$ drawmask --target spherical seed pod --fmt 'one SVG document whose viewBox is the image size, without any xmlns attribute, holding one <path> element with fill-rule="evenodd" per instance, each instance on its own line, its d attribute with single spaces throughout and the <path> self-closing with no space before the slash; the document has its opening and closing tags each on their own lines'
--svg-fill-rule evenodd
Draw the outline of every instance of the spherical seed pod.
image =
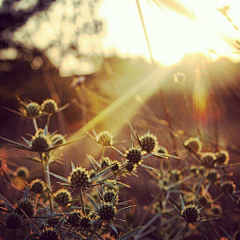
<svg viewBox="0 0 240 240">
<path fill-rule="evenodd" d="M 138 164 L 141 160 L 142 156 L 141 149 L 136 147 L 132 147 L 134 148 L 130 148 L 127 152 L 126 155 L 126 159 L 130 160 L 128 161 L 134 164 Z"/>
<path fill-rule="evenodd" d="M 30 102 L 30 103 L 26 105 L 24 111 L 27 117 L 32 118 L 36 118 L 40 116 L 41 112 L 41 108 L 39 104 L 35 102 Z"/>
<path fill-rule="evenodd" d="M 67 189 L 59 189 L 54 195 L 54 199 L 57 204 L 61 206 L 67 206 L 72 199 L 71 194 Z"/>
<path fill-rule="evenodd" d="M 83 216 L 80 221 L 80 227 L 84 229 L 88 229 L 86 228 L 90 227 L 90 223 L 91 219 L 89 216 Z"/>
<path fill-rule="evenodd" d="M 224 165 L 228 164 L 228 163 L 230 159 L 228 151 L 224 150 L 220 150 L 217 154 L 216 152 L 216 157 L 215 164 L 218 165 Z"/>
<path fill-rule="evenodd" d="M 53 229 L 55 228 L 50 227 L 48 228 L 43 229 L 43 230 L 40 234 L 39 239 L 42 240 L 59 240 L 60 238 L 60 237 L 57 232 L 57 231 Z"/>
<path fill-rule="evenodd" d="M 6 221 L 6 225 L 8 228 L 15 229 L 21 226 L 21 216 L 17 213 L 14 212 L 10 213 L 7 217 Z"/>
<path fill-rule="evenodd" d="M 112 161 L 111 162 L 111 167 L 112 165 L 111 170 L 114 172 L 118 171 L 120 167 L 120 163 L 116 160 Z"/>
<path fill-rule="evenodd" d="M 54 147 L 55 145 L 64 144 L 66 141 L 65 137 L 61 134 L 55 134 L 51 136 L 51 142 L 54 143 Z"/>
<path fill-rule="evenodd" d="M 42 180 L 38 179 L 33 180 L 30 184 L 30 191 L 36 194 L 42 194 L 45 189 L 45 184 Z"/>
<path fill-rule="evenodd" d="M 142 149 L 143 150 L 147 152 L 151 153 L 157 145 L 158 144 L 157 139 L 158 138 L 154 135 L 150 133 L 147 133 L 140 137 L 140 145 Z"/>
<path fill-rule="evenodd" d="M 216 204 L 212 206 L 210 210 L 211 211 L 211 215 L 214 217 L 221 217 L 222 215 L 222 207 L 219 205 Z"/>
<path fill-rule="evenodd" d="M 208 204 L 212 201 L 211 196 L 208 192 L 206 194 L 199 197 L 198 202 L 200 206 L 204 206 L 205 208 L 211 205 L 210 203 L 210 205 Z"/>
<path fill-rule="evenodd" d="M 113 138 L 112 134 L 108 131 L 102 131 L 104 132 L 100 132 L 97 137 L 97 142 L 103 146 L 106 147 L 112 146 L 113 142 Z"/>
<path fill-rule="evenodd" d="M 100 217 L 100 219 L 108 222 L 114 218 L 116 211 L 116 207 L 108 203 L 103 203 L 99 210 L 98 209 L 98 214 Z"/>
<path fill-rule="evenodd" d="M 108 189 L 107 191 L 103 193 L 103 197 L 105 202 L 109 202 L 110 203 L 115 195 L 116 193 L 116 191 L 112 189 Z M 114 204 L 116 204 L 118 200 L 118 195 L 115 200 Z"/>
<path fill-rule="evenodd" d="M 88 171 L 84 168 L 80 167 L 76 167 L 75 169 L 71 171 L 69 178 L 70 184 L 74 187 L 85 187 L 89 185 L 89 175 Z"/>
<path fill-rule="evenodd" d="M 184 145 L 186 148 L 187 149 L 191 152 L 198 153 L 200 153 L 202 148 L 202 144 L 198 137 L 191 137 L 185 141 L 184 144 Z"/>
<path fill-rule="evenodd" d="M 48 114 L 53 114 L 58 110 L 58 106 L 56 102 L 52 99 L 46 99 L 46 101 L 45 99 L 41 105 L 41 107 L 42 111 L 43 111 Z"/>
<path fill-rule="evenodd" d="M 182 211 L 182 217 L 189 223 L 196 223 L 200 218 L 200 212 L 197 206 L 193 204 L 191 204 L 186 206 L 185 206 L 183 210 Z"/>
<path fill-rule="evenodd" d="M 22 210 L 24 211 L 26 215 L 30 218 L 34 215 L 34 206 L 32 202 L 28 200 L 22 200 L 17 203 L 16 212 L 17 213 L 20 215 L 24 214 L 23 213 Z"/>
<path fill-rule="evenodd" d="M 215 159 L 215 154 L 211 152 L 204 152 L 206 153 L 201 153 L 201 161 L 203 166 L 206 167 L 212 167 L 213 163 Z"/>
<path fill-rule="evenodd" d="M 218 173 L 214 168 L 213 170 L 212 170 L 208 173 L 207 178 L 210 182 L 215 183 L 220 177 Z"/>
<path fill-rule="evenodd" d="M 18 177 L 22 179 L 28 179 L 30 175 L 29 171 L 26 167 L 22 166 L 21 166 L 17 168 L 15 172 L 16 177 Z"/>
<path fill-rule="evenodd" d="M 126 164 L 125 169 L 129 172 L 130 172 L 134 171 L 136 164 L 135 164 L 131 162 L 127 161 Z"/>
<path fill-rule="evenodd" d="M 77 210 L 73 210 L 75 211 L 70 212 L 67 217 L 67 222 L 73 227 L 80 227 L 81 219 L 81 212 Z"/>
<path fill-rule="evenodd" d="M 224 181 L 220 186 L 222 191 L 225 193 L 233 194 L 235 192 L 236 188 L 236 186 L 233 181 L 229 180 L 230 181 Z"/>
<path fill-rule="evenodd" d="M 36 135 L 32 137 L 31 144 L 31 149 L 32 151 L 41 152 L 47 152 L 50 145 L 50 141 L 49 137 L 44 135 L 42 131 L 42 129 L 41 129 L 35 134 Z"/>
</svg>

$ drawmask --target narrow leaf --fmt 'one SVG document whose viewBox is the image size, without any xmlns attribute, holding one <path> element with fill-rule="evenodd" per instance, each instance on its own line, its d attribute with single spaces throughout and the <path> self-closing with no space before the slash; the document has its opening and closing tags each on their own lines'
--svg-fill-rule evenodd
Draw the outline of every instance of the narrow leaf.
<svg viewBox="0 0 240 240">
<path fill-rule="evenodd" d="M 70 183 L 68 179 L 53 173 L 46 171 L 46 172 L 55 177 L 68 183 Z"/>
<path fill-rule="evenodd" d="M 86 195 L 91 202 L 97 211 L 98 209 L 99 211 L 99 207 L 94 201 L 87 193 Z"/>
</svg>

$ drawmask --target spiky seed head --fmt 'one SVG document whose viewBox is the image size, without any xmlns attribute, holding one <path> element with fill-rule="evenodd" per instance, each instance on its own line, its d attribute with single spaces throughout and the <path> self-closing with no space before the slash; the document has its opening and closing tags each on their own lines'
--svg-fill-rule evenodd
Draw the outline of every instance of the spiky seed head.
<svg viewBox="0 0 240 240">
<path fill-rule="evenodd" d="M 104 132 L 100 132 L 97 137 L 97 142 L 103 146 L 106 147 L 112 146 L 113 144 L 113 138 L 112 134 L 108 131 L 102 131 Z"/>
<path fill-rule="evenodd" d="M 61 206 L 67 206 L 72 199 L 71 194 L 67 189 L 60 189 L 55 193 L 54 194 L 54 199 L 57 204 Z"/>
<path fill-rule="evenodd" d="M 55 134 L 51 136 L 51 142 L 55 144 L 54 145 L 64 144 L 66 141 L 65 137 L 61 134 Z"/>
<path fill-rule="evenodd" d="M 172 180 L 175 182 L 178 182 L 182 177 L 181 171 L 179 170 L 172 170 L 170 174 L 172 175 L 170 175 Z"/>
<path fill-rule="evenodd" d="M 158 145 L 157 138 L 156 136 L 150 133 L 147 133 L 142 136 L 141 136 L 139 140 L 140 140 L 140 145 L 142 149 L 143 150 L 150 153 L 154 150 L 157 145 Z"/>
<path fill-rule="evenodd" d="M 212 167 L 212 165 L 215 159 L 215 154 L 211 152 L 204 152 L 206 153 L 201 153 L 201 161 L 203 166 L 206 167 Z"/>
<path fill-rule="evenodd" d="M 232 194 L 235 192 L 236 188 L 236 186 L 233 181 L 229 180 L 227 181 L 225 181 L 220 185 L 222 192 Z"/>
<path fill-rule="evenodd" d="M 73 227 L 80 227 L 81 219 L 81 212 L 77 210 L 73 210 L 75 211 L 70 212 L 67 217 L 67 222 Z"/>
<path fill-rule="evenodd" d="M 15 172 L 16 177 L 18 177 L 22 179 L 26 179 L 29 178 L 30 174 L 28 169 L 26 167 L 22 166 L 21 166 L 17 168 Z"/>
<path fill-rule="evenodd" d="M 47 219 L 47 222 L 48 226 L 55 227 L 59 222 L 59 217 L 51 217 Z"/>
<path fill-rule="evenodd" d="M 125 169 L 129 172 L 135 171 L 133 170 L 135 169 L 137 164 L 135 164 L 129 161 L 127 161 L 126 164 Z"/>
<path fill-rule="evenodd" d="M 138 164 L 141 160 L 142 156 L 141 149 L 136 147 L 132 147 L 134 148 L 130 148 L 126 153 L 126 159 L 130 160 L 128 161 L 134 164 Z"/>
<path fill-rule="evenodd" d="M 198 167 L 196 166 L 191 166 L 190 169 L 191 174 L 195 175 L 193 176 L 196 177 L 197 177 L 199 172 L 198 171 Z"/>
<path fill-rule="evenodd" d="M 200 218 L 200 212 L 197 206 L 193 204 L 191 204 L 186 206 L 185 206 L 183 210 L 182 211 L 182 217 L 189 223 L 196 223 Z"/>
<path fill-rule="evenodd" d="M 107 191 L 103 193 L 103 197 L 105 202 L 109 202 L 110 203 L 115 195 L 116 193 L 116 191 L 112 189 L 108 189 Z M 118 199 L 118 196 L 117 196 L 114 204 L 117 203 Z"/>
<path fill-rule="evenodd" d="M 205 171 L 207 169 L 203 166 L 199 166 L 198 171 L 201 176 Z"/>
<path fill-rule="evenodd" d="M 30 191 L 36 194 L 42 194 L 45 189 L 45 185 L 43 181 L 39 179 L 37 179 L 33 180 L 30 184 Z"/>
<path fill-rule="evenodd" d="M 76 167 L 75 169 L 71 171 L 69 178 L 70 184 L 74 187 L 87 187 L 85 186 L 89 185 L 89 175 L 88 171 L 84 168 L 80 167 Z"/>
<path fill-rule="evenodd" d="M 42 131 L 42 129 L 41 129 L 37 132 L 36 132 L 35 136 L 33 136 L 31 141 L 31 145 L 30 147 L 32 151 L 41 152 L 47 152 L 49 148 L 50 144 L 50 140 L 49 137 L 44 135 Z"/>
<path fill-rule="evenodd" d="M 218 217 L 222 216 L 222 207 L 220 205 L 216 204 L 212 206 L 210 210 L 212 215 L 216 217 Z"/>
<path fill-rule="evenodd" d="M 101 156 L 100 163 L 101 168 L 102 168 L 110 166 L 111 162 L 110 158 L 108 157 Z"/>
<path fill-rule="evenodd" d="M 15 229 L 19 227 L 20 227 L 21 223 L 21 217 L 18 213 L 14 212 L 10 213 L 7 217 L 6 221 L 6 225 L 8 228 Z"/>
<path fill-rule="evenodd" d="M 111 167 L 112 165 L 111 170 L 114 172 L 118 171 L 120 167 L 120 163 L 116 160 L 112 160 L 114 161 L 111 161 Z"/>
<path fill-rule="evenodd" d="M 174 82 L 177 82 L 182 83 L 186 81 L 186 77 L 185 73 L 179 72 L 178 72 L 173 75 L 174 79 Z"/>
<path fill-rule="evenodd" d="M 39 104 L 35 102 L 30 102 L 30 103 L 26 105 L 24 111 L 27 117 L 30 118 L 36 118 L 40 116 L 41 112 L 41 108 Z"/>
<path fill-rule="evenodd" d="M 157 146 L 157 147 L 156 151 L 161 154 L 166 154 L 167 156 L 168 152 L 168 151 L 165 147 L 161 146 Z"/>
<path fill-rule="evenodd" d="M 28 200 L 21 200 L 17 203 L 16 212 L 20 215 L 24 214 L 23 213 L 22 210 L 24 211 L 26 215 L 30 218 L 34 215 L 34 206 L 32 202 Z"/>
<path fill-rule="evenodd" d="M 90 226 L 90 222 L 91 220 L 90 216 L 82 216 L 81 220 L 80 221 L 80 226 L 81 228 L 86 229 Z"/>
<path fill-rule="evenodd" d="M 208 204 L 212 201 L 211 196 L 208 192 L 206 194 L 199 197 L 199 201 L 198 202 L 200 206 L 204 206 L 205 208 L 209 206 L 211 206 L 211 203 L 210 205 Z"/>
<path fill-rule="evenodd" d="M 207 179 L 213 183 L 214 183 L 219 179 L 219 175 L 217 171 L 214 169 L 210 171 L 207 175 Z"/>
<path fill-rule="evenodd" d="M 116 211 L 116 207 L 109 203 L 107 203 L 103 202 L 103 203 L 100 207 L 98 211 L 98 215 L 100 216 L 100 219 L 108 222 L 114 218 Z"/>
<path fill-rule="evenodd" d="M 198 153 L 200 153 L 202 148 L 202 142 L 200 141 L 198 137 L 191 137 L 185 141 L 184 144 L 184 145 L 186 148 L 187 149 L 191 152 Z"/>
<path fill-rule="evenodd" d="M 216 152 L 216 157 L 215 164 L 218 165 L 224 165 L 228 164 L 228 163 L 230 159 L 228 151 L 224 150 L 220 150 L 217 154 Z"/>
<path fill-rule="evenodd" d="M 60 237 L 57 232 L 53 227 L 48 227 L 44 229 L 43 230 L 40 234 L 39 239 L 42 240 L 59 240 L 60 238 Z"/>
<path fill-rule="evenodd" d="M 45 99 L 41 105 L 41 107 L 42 111 L 48 113 L 46 114 L 51 114 L 55 113 L 58 109 L 58 106 L 56 102 L 52 99 L 46 99 L 46 101 Z"/>
</svg>

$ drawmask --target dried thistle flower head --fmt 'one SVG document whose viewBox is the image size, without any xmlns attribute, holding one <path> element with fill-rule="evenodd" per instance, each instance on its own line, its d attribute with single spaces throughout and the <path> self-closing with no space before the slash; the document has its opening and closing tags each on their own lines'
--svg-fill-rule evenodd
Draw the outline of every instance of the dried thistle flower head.
<svg viewBox="0 0 240 240">
<path fill-rule="evenodd" d="M 58 108 L 58 106 L 56 102 L 52 99 L 46 99 L 46 101 L 45 99 L 41 105 L 41 107 L 42 111 L 48 114 L 55 114 L 53 113 L 57 112 Z"/>
<path fill-rule="evenodd" d="M 216 170 L 214 169 L 212 169 L 207 175 L 207 179 L 213 183 L 215 183 L 218 179 L 219 181 L 220 176 Z"/>
<path fill-rule="evenodd" d="M 30 174 L 28 169 L 26 167 L 22 166 L 21 166 L 17 168 L 15 172 L 16 177 L 18 177 L 22 179 L 26 179 L 29 178 Z"/>
<path fill-rule="evenodd" d="M 32 202 L 28 200 L 22 200 L 18 202 L 17 205 L 16 212 L 20 215 L 24 214 L 23 213 L 22 210 L 24 211 L 26 215 L 30 218 L 34 215 L 34 206 Z"/>
<path fill-rule="evenodd" d="M 224 150 L 220 150 L 217 154 L 216 152 L 216 157 L 215 164 L 218 165 L 224 165 L 228 164 L 228 163 L 230 159 L 228 151 Z"/>
<path fill-rule="evenodd" d="M 178 72 L 173 75 L 174 81 L 174 82 L 178 82 L 181 83 L 186 81 L 186 77 L 185 73 L 179 72 Z"/>
<path fill-rule="evenodd" d="M 47 152 L 50 146 L 50 141 L 49 136 L 45 135 L 42 129 L 39 129 L 33 137 L 32 137 L 30 149 L 32 150 L 30 151 L 41 152 Z"/>
<path fill-rule="evenodd" d="M 156 148 L 158 144 L 157 139 L 157 137 L 149 132 L 140 137 L 139 141 L 140 143 L 140 145 L 142 149 L 143 150 L 150 153 L 155 149 L 155 146 Z"/>
<path fill-rule="evenodd" d="M 141 160 L 142 156 L 141 149 L 137 147 L 132 147 L 134 148 L 130 148 L 126 153 L 126 159 L 130 160 L 128 161 L 134 164 L 138 164 Z"/>
<path fill-rule="evenodd" d="M 43 229 L 41 233 L 40 234 L 39 239 L 42 240 L 59 240 L 60 238 L 60 237 L 57 232 L 53 227 L 48 227 L 44 229 Z"/>
<path fill-rule="evenodd" d="M 182 213 L 181 213 L 183 218 L 189 223 L 194 223 L 198 222 L 198 221 L 200 218 L 200 212 L 197 206 L 193 204 L 189 204 L 191 205 L 186 205 L 182 211 Z"/>
<path fill-rule="evenodd" d="M 54 199 L 57 204 L 61 206 L 67 206 L 72 199 L 71 194 L 67 189 L 60 189 L 55 193 L 54 194 Z"/>
<path fill-rule="evenodd" d="M 108 131 L 102 131 L 104 132 L 100 132 L 97 136 L 97 142 L 103 146 L 105 147 L 109 147 L 113 145 L 113 138 L 112 134 Z"/>
<path fill-rule="evenodd" d="M 109 221 L 113 219 L 116 213 L 116 207 L 109 203 L 107 203 L 103 202 L 103 203 L 100 207 L 98 211 L 98 215 L 99 215 L 101 220 L 109 222 Z"/>
<path fill-rule="evenodd" d="M 109 189 L 103 193 L 103 198 L 106 203 L 109 202 L 109 204 L 112 200 L 114 196 L 115 198 L 116 192 L 114 189 Z M 115 205 L 117 202 L 119 197 L 117 196 L 114 203 Z"/>
<path fill-rule="evenodd" d="M 6 225 L 8 228 L 15 229 L 19 227 L 20 227 L 21 223 L 21 217 L 22 213 L 21 215 L 17 214 L 19 213 L 13 212 L 9 214 L 6 219 Z"/>
<path fill-rule="evenodd" d="M 21 111 L 29 118 L 36 118 L 40 116 L 41 114 L 41 108 L 39 104 L 35 102 L 31 102 L 27 104 L 26 104 L 24 108 L 21 108 Z"/>
<path fill-rule="evenodd" d="M 218 217 L 218 218 L 222 216 L 222 207 L 220 205 L 216 204 L 212 206 L 210 210 L 212 216 L 214 217 Z"/>
<path fill-rule="evenodd" d="M 55 134 L 51 136 L 51 141 L 54 146 L 57 145 L 66 143 L 66 141 L 65 137 L 61 134 Z"/>
<path fill-rule="evenodd" d="M 191 152 L 198 153 L 200 153 L 202 148 L 202 142 L 200 141 L 198 137 L 191 137 L 185 141 L 184 144 L 184 145 L 186 148 L 187 149 Z"/>
<path fill-rule="evenodd" d="M 30 184 L 30 191 L 36 194 L 42 194 L 45 189 L 45 184 L 42 180 L 38 179 L 33 180 Z"/>
<path fill-rule="evenodd" d="M 165 154 L 168 155 L 168 150 L 164 147 L 160 145 L 158 146 L 157 147 L 156 151 L 161 154 Z"/>
<path fill-rule="evenodd" d="M 229 180 L 228 181 L 224 181 L 220 186 L 222 191 L 225 193 L 233 194 L 235 192 L 236 188 L 236 186 L 233 181 Z"/>
<path fill-rule="evenodd" d="M 72 170 L 69 177 L 68 177 L 70 184 L 74 187 L 87 187 L 85 186 L 89 185 L 89 175 L 88 171 L 84 168 L 80 167 L 76 167 L 76 168 Z"/>
<path fill-rule="evenodd" d="M 212 167 L 213 163 L 215 160 L 215 154 L 211 152 L 204 152 L 206 153 L 201 153 L 201 161 L 203 166 L 209 168 L 207 167 Z"/>
<path fill-rule="evenodd" d="M 80 227 L 81 223 L 81 212 L 78 210 L 73 210 L 75 211 L 72 211 L 68 214 L 67 218 L 67 222 L 73 227 Z"/>
<path fill-rule="evenodd" d="M 91 222 L 91 218 L 88 214 L 88 216 L 84 215 L 81 217 L 80 223 L 80 227 L 84 229 L 88 229 L 86 228 L 90 227 L 91 223 L 89 222 Z"/>
</svg>

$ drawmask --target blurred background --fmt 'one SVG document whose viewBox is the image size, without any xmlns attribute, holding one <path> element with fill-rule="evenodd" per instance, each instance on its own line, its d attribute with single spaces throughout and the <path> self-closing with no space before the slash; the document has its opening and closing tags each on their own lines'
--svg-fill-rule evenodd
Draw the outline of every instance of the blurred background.
<svg viewBox="0 0 240 240">
<path fill-rule="evenodd" d="M 0 136 L 23 143 L 22 136 L 28 138 L 35 133 L 33 125 L 25 119 L 7 110 L 6 108 L 18 110 L 19 106 L 16 95 L 26 103 L 30 100 L 40 103 L 47 98 L 53 98 L 60 106 L 71 103 L 67 109 L 53 116 L 50 126 L 50 132 L 58 131 L 70 140 L 79 138 L 94 130 L 98 133 L 108 129 L 118 141 L 126 140 L 124 147 L 128 148 L 131 134 L 128 120 L 141 136 L 149 130 L 158 136 L 159 142 L 163 145 L 168 146 L 170 154 L 176 154 L 177 148 L 169 131 L 169 127 L 185 139 L 191 136 L 199 136 L 203 140 L 206 151 L 213 147 L 216 151 L 220 148 L 231 150 L 234 161 L 238 161 L 239 146 L 240 92 L 240 37 L 239 33 L 240 21 L 239 14 L 240 2 L 236 0 L 227 1 L 223 0 L 177 0 L 173 1 L 155 0 L 33 0 L 0 0 Z M 86 152 L 97 158 L 102 151 L 91 138 L 85 136 L 83 139 L 63 149 L 65 165 L 63 174 L 68 175 L 71 161 L 87 167 Z M 28 165 L 36 176 L 39 170 L 35 163 L 29 163 L 18 156 L 24 155 L 24 151 L 11 149 L 5 142 L 0 141 L 1 148 L 7 148 L 10 160 L 17 165 Z M 45 118 L 38 121 L 39 126 L 44 128 Z M 145 180 L 133 178 L 139 183 L 146 184 Z M 57 171 L 58 166 L 53 166 L 52 171 Z M 146 187 L 144 191 L 148 194 L 150 190 Z"/>
</svg>

